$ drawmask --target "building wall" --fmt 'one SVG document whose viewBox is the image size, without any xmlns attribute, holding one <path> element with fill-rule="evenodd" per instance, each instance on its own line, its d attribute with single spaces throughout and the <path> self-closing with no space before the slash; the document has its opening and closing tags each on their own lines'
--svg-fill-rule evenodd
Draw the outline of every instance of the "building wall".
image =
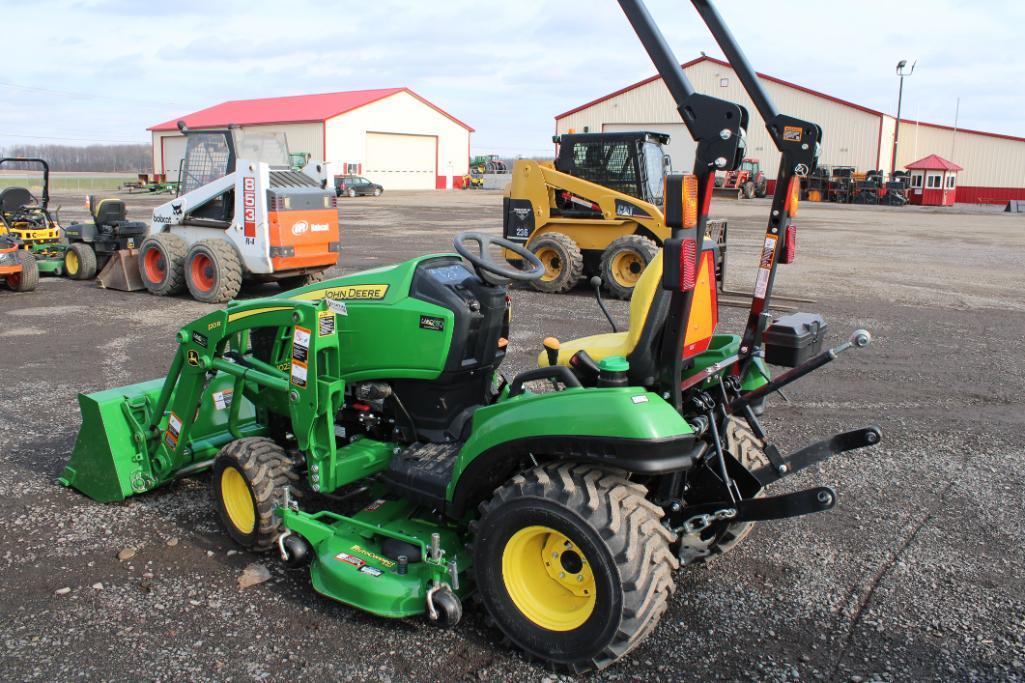
<svg viewBox="0 0 1025 683">
<path fill-rule="evenodd" d="M 764 86 L 780 111 L 818 123 L 825 130 L 821 162 L 830 165 L 851 165 L 861 169 L 877 168 L 880 116 L 770 81 L 763 81 Z M 591 132 L 601 131 L 603 123 L 629 123 L 634 122 L 679 123 L 680 118 L 670 94 L 660 78 L 558 120 L 557 133 L 567 133 L 571 128 L 581 133 L 587 126 Z M 704 61 L 687 66 L 686 73 L 698 92 L 740 103 L 747 108 L 751 118 L 747 132 L 748 145 L 747 156 L 758 158 L 769 176 L 774 176 L 779 163 L 779 154 L 768 135 L 763 121 L 731 68 L 711 61 Z M 674 168 L 689 167 L 674 157 Z"/>
<path fill-rule="evenodd" d="M 312 155 L 313 160 L 320 160 L 323 156 L 323 125 L 319 122 L 309 123 L 273 124 L 241 127 L 242 132 L 247 130 L 285 133 L 290 152 L 304 152 Z M 153 145 L 153 167 L 155 173 L 167 173 L 167 180 L 177 180 L 178 162 L 168 143 L 161 145 L 162 138 L 180 138 L 184 137 L 177 131 L 171 132 L 154 132 L 152 133 Z M 183 154 L 184 147 L 176 145 Z"/>
<path fill-rule="evenodd" d="M 366 132 L 437 136 L 437 171 L 436 188 L 457 187 L 458 181 L 468 171 L 470 131 L 406 92 L 401 92 L 381 100 L 330 119 L 326 123 L 327 137 L 326 160 L 332 162 L 366 164 Z"/>
<path fill-rule="evenodd" d="M 941 126 L 901 121 L 897 168 L 934 153 L 965 167 L 958 177 L 957 201 L 1000 203 L 1013 199 L 1025 199 L 1025 139 L 964 131 L 955 131 Z M 780 111 L 817 123 L 823 128 L 824 137 L 820 162 L 825 165 L 850 165 L 861 171 L 879 168 L 890 171 L 896 118 L 763 78 L 763 85 Z M 556 133 L 584 132 L 586 128 L 591 132 L 637 123 L 673 125 L 681 122 L 668 90 L 659 78 L 556 120 Z M 759 158 L 766 173 L 775 177 L 779 155 L 764 129 L 764 124 L 731 67 L 707 60 L 686 66 L 686 73 L 698 92 L 743 104 L 750 114 L 747 156 Z M 690 164 L 674 155 L 675 170 L 687 170 Z"/>
</svg>

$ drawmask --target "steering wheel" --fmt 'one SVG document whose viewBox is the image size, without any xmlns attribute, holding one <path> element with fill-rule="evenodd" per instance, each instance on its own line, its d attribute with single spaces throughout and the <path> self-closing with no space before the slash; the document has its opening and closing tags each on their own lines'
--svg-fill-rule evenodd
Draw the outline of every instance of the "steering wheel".
<svg viewBox="0 0 1025 683">
<path fill-rule="evenodd" d="M 529 282 L 540 279 L 546 272 L 545 267 L 537 257 L 522 245 L 505 239 L 470 231 L 464 231 L 457 234 L 454 239 L 454 247 L 458 254 L 473 264 L 483 278 L 482 270 L 509 281 Z M 489 248 L 493 245 L 511 251 L 522 258 L 531 267 L 527 270 L 515 267 L 505 262 L 499 263 L 490 256 Z M 473 252 L 467 247 L 466 242 L 474 242 L 478 248 Z M 490 282 L 493 278 L 484 278 Z"/>
</svg>

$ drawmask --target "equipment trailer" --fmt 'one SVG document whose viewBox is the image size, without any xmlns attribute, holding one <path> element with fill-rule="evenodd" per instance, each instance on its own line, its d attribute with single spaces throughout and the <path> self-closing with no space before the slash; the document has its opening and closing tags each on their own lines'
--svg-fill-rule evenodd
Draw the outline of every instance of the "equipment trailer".
<svg viewBox="0 0 1025 683">
<path fill-rule="evenodd" d="M 507 380 L 499 371 L 510 338 L 508 282 L 541 278 L 545 267 L 525 246 L 474 232 L 457 235 L 454 254 L 433 255 L 308 286 L 270 298 L 232 303 L 183 327 L 167 378 L 78 397 L 84 422 L 61 482 L 105 502 L 153 490 L 178 477 L 210 469 L 214 507 L 230 537 L 251 550 L 275 549 L 289 567 L 306 567 L 318 593 L 387 618 L 425 614 L 438 624 L 457 624 L 465 599 L 475 592 L 496 625 L 513 644 L 557 670 L 579 672 L 611 665 L 653 632 L 675 587 L 673 570 L 735 548 L 757 522 L 831 509 L 837 494 L 827 486 L 767 496 L 771 483 L 836 454 L 877 443 L 882 436 L 875 426 L 839 434 L 784 457 L 768 440 L 751 407 L 760 399 L 870 339 L 864 330 L 832 349 L 821 351 L 822 336 L 777 324 L 762 341 L 763 307 L 783 249 L 768 249 L 758 276 L 766 285 L 743 335 L 718 334 L 713 254 L 702 246 L 716 170 L 734 169 L 742 159 L 747 112 L 739 105 L 696 93 L 640 0 L 618 0 L 663 77 L 698 145 L 693 175 L 667 177 L 664 211 L 672 232 L 633 292 L 629 330 L 561 345 L 547 339 L 540 366 Z M 778 190 L 768 232 L 781 242 L 797 205 L 787 188 Z M 792 369 L 769 381 L 756 364 L 757 350 Z M 513 251 L 525 270 L 492 256 L 491 246 Z M 801 140 L 819 140 L 817 126 L 800 124 Z M 541 394 L 527 389 L 532 381 L 549 389 Z"/>
</svg>

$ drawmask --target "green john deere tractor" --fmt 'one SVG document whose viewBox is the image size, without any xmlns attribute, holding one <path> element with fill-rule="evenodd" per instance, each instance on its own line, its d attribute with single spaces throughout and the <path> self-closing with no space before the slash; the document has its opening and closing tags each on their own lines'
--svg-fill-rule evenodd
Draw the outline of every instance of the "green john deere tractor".
<svg viewBox="0 0 1025 683">
<path fill-rule="evenodd" d="M 837 493 L 822 486 L 771 496 L 772 483 L 834 455 L 880 442 L 876 426 L 841 433 L 784 456 L 768 437 L 756 413 L 764 397 L 870 340 L 860 329 L 845 343 L 822 350 L 825 323 L 818 315 L 798 314 L 773 321 L 767 312 L 776 267 L 795 257 L 796 168 L 815 161 L 821 132 L 816 125 L 794 120 L 783 153 L 748 323 L 739 335 L 718 332 L 714 253 L 702 248 L 716 168 L 727 171 L 741 164 L 748 115 L 742 106 L 695 93 L 639 0 L 619 1 L 661 71 L 697 144 L 695 175 L 670 175 L 665 179 L 664 217 L 672 232 L 633 288 L 628 329 L 570 341 L 545 340 L 537 367 L 507 378 L 500 372 L 510 336 L 509 282 L 539 279 L 546 271 L 535 255 L 517 243 L 473 232 L 455 236 L 455 253 L 428 256 L 315 284 L 263 299 L 235 302 L 185 325 L 177 334 L 178 348 L 165 379 L 78 396 L 84 424 L 60 482 L 103 502 L 149 492 L 179 477 L 208 471 L 214 509 L 231 538 L 252 551 L 274 550 L 289 567 L 305 568 L 319 594 L 386 618 L 424 616 L 443 626 L 460 622 L 464 601 L 474 593 L 500 631 L 517 647 L 558 670 L 576 672 L 608 666 L 630 652 L 654 630 L 675 588 L 674 570 L 735 548 L 757 522 L 829 510 Z M 791 369 L 771 378 L 762 360 Z M 498 255 L 500 248 L 519 255 L 519 268 Z"/>
</svg>

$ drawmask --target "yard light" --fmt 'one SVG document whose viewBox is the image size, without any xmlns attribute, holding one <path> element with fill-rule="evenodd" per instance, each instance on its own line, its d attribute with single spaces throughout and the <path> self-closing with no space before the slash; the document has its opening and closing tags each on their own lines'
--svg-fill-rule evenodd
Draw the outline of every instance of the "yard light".
<svg viewBox="0 0 1025 683">
<path fill-rule="evenodd" d="M 907 60 L 901 60 L 897 63 L 896 72 L 899 78 L 899 83 L 898 104 L 893 147 L 890 172 L 891 180 L 896 168 L 901 114 L 903 83 L 904 78 L 913 74 L 917 61 L 912 62 L 910 69 L 905 72 Z"/>
</svg>

